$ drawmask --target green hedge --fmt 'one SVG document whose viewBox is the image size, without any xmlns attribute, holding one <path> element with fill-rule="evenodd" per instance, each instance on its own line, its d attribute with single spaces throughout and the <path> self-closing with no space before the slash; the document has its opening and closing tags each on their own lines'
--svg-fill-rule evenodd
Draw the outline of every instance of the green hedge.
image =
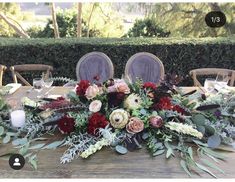
<svg viewBox="0 0 235 182">
<path fill-rule="evenodd" d="M 235 37 L 231 37 L 227 38 L 208 38 L 194 39 L 154 38 L 141 38 L 109 39 L 104 38 L 58 39 L 19 39 L 13 38 L 9 39 L 5 38 L 0 38 L 0 63 L 8 66 L 17 64 L 38 63 L 42 63 L 52 65 L 55 69 L 54 76 L 62 76 L 76 78 L 75 70 L 77 62 L 84 54 L 94 51 L 99 51 L 103 52 L 109 56 L 113 62 L 115 70 L 115 77 L 120 77 L 124 71 L 125 65 L 128 59 L 135 53 L 144 51 L 152 53 L 161 59 L 165 67 L 166 72 L 170 72 L 175 71 L 179 74 L 185 76 L 185 81 L 183 84 L 188 85 L 192 84 L 192 80 L 188 76 L 189 70 L 202 67 L 213 67 L 235 69 Z M 4 83 L 11 81 L 10 73 L 6 73 Z"/>
</svg>

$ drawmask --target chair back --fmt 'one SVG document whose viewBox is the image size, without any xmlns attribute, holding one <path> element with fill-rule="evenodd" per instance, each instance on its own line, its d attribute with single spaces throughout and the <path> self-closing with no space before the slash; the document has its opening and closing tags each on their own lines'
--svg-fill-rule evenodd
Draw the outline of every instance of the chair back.
<svg viewBox="0 0 235 182">
<path fill-rule="evenodd" d="M 92 52 L 84 55 L 78 62 L 76 68 L 76 73 L 77 79 L 78 81 L 83 80 L 88 80 L 91 82 L 98 78 L 99 80 L 97 81 L 102 82 L 103 82 L 111 78 L 113 78 L 114 72 L 113 64 L 109 57 L 105 54 L 101 52 Z"/>
<path fill-rule="evenodd" d="M 219 73 L 228 74 L 229 78 L 229 85 L 232 86 L 234 85 L 235 79 L 235 70 L 224 69 L 216 68 L 202 68 L 200 69 L 195 69 L 190 71 L 189 73 L 192 78 L 194 82 L 194 86 L 198 86 L 202 87 L 202 85 L 201 84 L 197 78 L 199 76 L 206 76 L 211 75 L 213 76 L 218 74 Z"/>
<path fill-rule="evenodd" d="M 3 78 L 4 71 L 8 68 L 7 67 L 3 65 L 0 65 L 0 86 L 2 86 Z"/>
<path fill-rule="evenodd" d="M 145 82 L 152 82 L 157 84 L 158 85 L 164 78 L 164 68 L 163 64 L 159 58 L 154 55 L 150 53 L 145 52 L 141 52 L 133 55 L 127 62 L 125 68 L 125 77 L 131 81 L 136 81 L 137 79 L 141 79 Z"/>
<path fill-rule="evenodd" d="M 27 86 L 31 86 L 31 84 L 24 78 L 23 77 L 20 73 L 24 72 L 39 71 L 46 72 L 46 75 L 50 75 L 48 74 L 53 71 L 53 67 L 49 65 L 39 64 L 25 64 L 21 65 L 15 65 L 10 67 L 10 69 L 12 73 L 13 82 L 16 83 L 18 83 L 18 79 L 24 84 Z"/>
</svg>

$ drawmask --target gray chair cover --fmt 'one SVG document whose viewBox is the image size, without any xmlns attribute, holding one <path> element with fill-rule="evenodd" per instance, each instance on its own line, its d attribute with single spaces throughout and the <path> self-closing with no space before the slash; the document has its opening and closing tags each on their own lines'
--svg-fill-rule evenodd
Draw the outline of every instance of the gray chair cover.
<svg viewBox="0 0 235 182">
<path fill-rule="evenodd" d="M 94 82 L 95 78 L 94 80 L 95 77 L 99 77 L 99 82 L 103 82 L 111 78 L 113 78 L 114 70 L 112 62 L 109 57 L 105 54 L 101 52 L 92 52 L 85 55 L 81 58 L 77 64 L 76 69 L 76 73 L 78 81 L 83 80 L 89 80 L 90 82 Z"/>
<path fill-rule="evenodd" d="M 145 82 L 152 82 L 157 84 L 161 83 L 159 82 L 164 79 L 164 67 L 162 63 L 159 58 L 158 58 L 154 55 L 150 53 L 144 52 L 139 52 L 141 53 L 134 54 L 128 61 L 125 68 L 125 77 L 131 81 L 136 81 L 138 78 L 143 80 Z"/>
</svg>

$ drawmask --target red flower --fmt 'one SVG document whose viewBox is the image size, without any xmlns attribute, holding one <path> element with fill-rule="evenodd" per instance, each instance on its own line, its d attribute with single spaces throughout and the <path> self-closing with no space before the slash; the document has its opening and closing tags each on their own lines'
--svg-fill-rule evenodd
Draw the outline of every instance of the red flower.
<svg viewBox="0 0 235 182">
<path fill-rule="evenodd" d="M 108 124 L 108 122 L 106 118 L 103 114 L 97 112 L 93 114 L 92 114 L 88 121 L 88 130 L 87 132 L 92 135 L 97 136 L 97 129 L 100 128 L 105 128 Z"/>
<path fill-rule="evenodd" d="M 171 110 L 173 107 L 171 103 L 171 101 L 169 97 L 162 97 L 159 101 L 159 102 L 153 105 L 153 108 L 156 110 Z"/>
<path fill-rule="evenodd" d="M 81 80 L 79 84 L 78 82 L 76 89 L 76 92 L 78 96 L 84 96 L 87 89 L 90 85 L 90 82 L 87 80 Z"/>
<path fill-rule="evenodd" d="M 176 112 L 183 114 L 181 115 L 185 114 L 185 110 L 181 107 L 178 105 L 174 105 L 176 106 L 173 106 L 172 110 L 174 111 L 178 111 Z"/>
<path fill-rule="evenodd" d="M 120 106 L 123 101 L 125 97 L 125 93 L 121 92 L 110 92 L 112 93 L 108 93 L 108 105 L 110 108 Z"/>
<path fill-rule="evenodd" d="M 65 116 L 59 120 L 58 123 L 58 127 L 62 134 L 68 134 L 74 131 L 75 129 L 75 123 L 74 119 L 67 116 Z"/>
<path fill-rule="evenodd" d="M 151 82 L 145 82 L 143 86 L 144 88 L 149 89 L 155 90 L 157 87 L 155 86 L 157 85 Z"/>
</svg>

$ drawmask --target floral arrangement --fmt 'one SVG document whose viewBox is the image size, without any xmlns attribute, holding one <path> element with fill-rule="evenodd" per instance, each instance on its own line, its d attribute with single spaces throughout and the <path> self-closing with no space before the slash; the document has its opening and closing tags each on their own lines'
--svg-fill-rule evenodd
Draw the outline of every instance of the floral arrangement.
<svg viewBox="0 0 235 182">
<path fill-rule="evenodd" d="M 205 95 L 196 90 L 189 93 L 183 93 L 180 89 L 175 86 L 176 80 L 166 76 L 166 79 L 158 86 L 151 82 L 144 83 L 140 80 L 134 83 L 130 83 L 122 79 L 115 80 L 111 79 L 103 83 L 91 83 L 86 80 L 81 80 L 76 86 L 74 90 L 69 93 L 66 98 L 62 97 L 55 99 L 42 99 L 39 103 L 26 98 L 22 99 L 26 113 L 26 120 L 25 125 L 17 130 L 10 125 L 10 121 L 6 114 L 1 111 L 0 125 L 0 135 L 3 139 L 3 143 L 7 143 L 11 141 L 14 146 L 19 149 L 19 153 L 28 158 L 33 167 L 37 169 L 37 158 L 36 154 L 38 150 L 53 149 L 60 147 L 67 146 L 67 149 L 61 157 L 61 163 L 67 163 L 78 157 L 86 158 L 105 147 L 110 147 L 118 153 L 122 154 L 142 148 L 145 145 L 152 156 L 164 155 L 168 158 L 175 157 L 176 152 L 179 152 L 181 159 L 180 164 L 187 174 L 191 176 L 195 169 L 204 171 L 215 177 L 215 175 L 208 168 L 218 169 L 221 173 L 223 171 L 203 157 L 208 157 L 218 163 L 217 159 L 224 160 L 224 156 L 214 150 L 217 149 L 224 149 L 221 144 L 231 145 L 235 134 L 235 90 L 226 90 L 210 95 Z M 44 143 L 42 137 L 48 134 L 58 133 L 59 132 L 63 135 L 62 139 L 49 143 Z M 197 153 L 202 160 L 200 162 L 196 161 L 194 157 Z M 4 105 L 5 109 L 9 111 L 1 99 L 0 108 Z"/>
</svg>

